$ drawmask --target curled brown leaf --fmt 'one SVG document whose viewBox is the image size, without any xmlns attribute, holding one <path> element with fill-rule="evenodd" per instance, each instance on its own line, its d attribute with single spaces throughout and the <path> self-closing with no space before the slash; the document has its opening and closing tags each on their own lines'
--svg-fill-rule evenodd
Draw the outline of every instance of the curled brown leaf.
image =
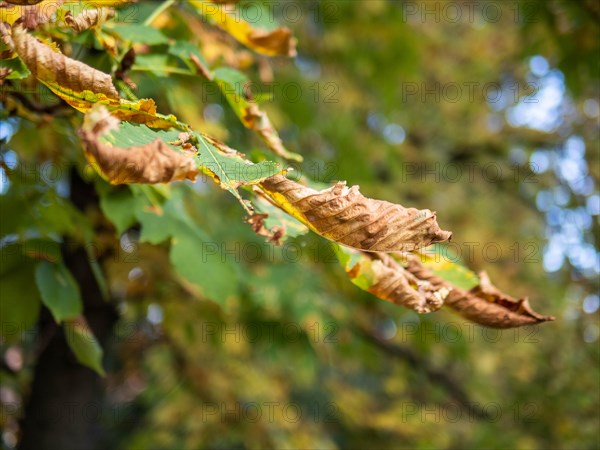
<svg viewBox="0 0 600 450">
<path fill-rule="evenodd" d="M 252 215 L 257 216 L 254 220 L 252 217 L 248 221 L 257 235 L 266 237 L 268 241 L 280 246 L 285 239 L 305 234 L 309 231 L 308 227 L 298 221 L 286 213 L 279 207 L 257 186 L 253 186 L 253 191 L 256 194 L 252 202 L 256 212 Z"/>
<path fill-rule="evenodd" d="M 484 271 L 479 273 L 479 284 L 470 290 L 466 291 L 456 287 L 435 275 L 420 263 L 417 258 L 409 258 L 407 269 L 419 280 L 427 280 L 438 289 L 446 288 L 451 290 L 445 299 L 445 305 L 453 309 L 468 320 L 487 327 L 504 329 L 536 324 L 554 320 L 554 317 L 540 315 L 532 309 L 527 298 L 521 299 L 516 299 L 503 293 L 493 285 Z"/>
<path fill-rule="evenodd" d="M 452 233 L 440 229 L 436 220 L 435 213 L 429 210 L 420 210 L 405 207 L 385 201 L 366 198 L 359 191 L 358 186 L 347 187 L 345 182 L 339 182 L 332 187 L 321 191 L 317 191 L 279 175 L 267 179 L 261 183 L 262 189 L 276 204 L 317 233 L 335 242 L 364 251 L 379 252 L 410 251 L 449 239 Z"/>
<path fill-rule="evenodd" d="M 273 30 L 255 29 L 251 30 L 247 36 L 248 40 L 253 48 L 261 48 L 265 54 L 284 55 L 291 57 L 295 57 L 297 53 L 296 48 L 296 40 L 293 36 L 291 31 L 286 27 L 280 27 Z"/>
<path fill-rule="evenodd" d="M 104 73 L 55 51 L 49 46 L 42 43 L 28 33 L 19 23 L 12 28 L 12 39 L 18 55 L 24 60 L 32 74 L 42 82 L 56 85 L 63 89 L 78 92 L 89 91 L 105 95 L 111 99 L 118 99 L 119 95 L 114 86 L 110 75 Z"/>
<path fill-rule="evenodd" d="M 242 119 L 245 126 L 250 129 L 256 131 L 267 144 L 272 151 L 279 156 L 286 159 L 303 160 L 300 156 L 289 152 L 284 146 L 282 141 L 266 113 L 260 109 L 256 103 L 248 102 L 248 106 L 244 110 L 244 115 Z"/>
<path fill-rule="evenodd" d="M 14 44 L 11 35 L 11 27 L 7 23 L 0 21 L 0 34 L 3 44 L 9 48 L 7 52 L 7 54 L 14 52 Z M 7 58 L 8 60 L 8 55 Z"/>
<path fill-rule="evenodd" d="M 78 33 L 91 28 L 96 27 L 107 21 L 109 19 L 114 16 L 114 10 L 107 8 L 95 8 L 97 9 L 86 10 L 74 17 L 69 10 L 65 15 L 64 20 L 67 25 Z"/>
<path fill-rule="evenodd" d="M 111 184 L 121 184 L 140 183 L 153 184 L 195 178 L 199 171 L 192 157 L 178 152 L 159 139 L 144 145 L 125 148 L 116 147 L 102 141 L 100 136 L 116 127 L 119 121 L 111 115 L 105 107 L 99 107 L 91 110 L 86 116 L 84 124 L 79 133 L 85 147 L 86 155 L 91 162 L 95 165 Z"/>
<path fill-rule="evenodd" d="M 441 307 L 448 292 L 447 288 L 436 288 L 429 282 L 425 280 L 419 280 L 389 255 L 382 253 L 363 253 L 362 262 L 367 267 L 361 267 L 361 262 L 356 263 L 348 272 L 348 276 L 352 279 L 358 276 L 366 276 L 371 283 L 366 290 L 379 298 L 413 310 L 420 314 L 429 313 L 437 310 Z"/>
<path fill-rule="evenodd" d="M 268 218 L 268 214 L 262 213 L 254 213 L 245 220 L 251 225 L 253 231 L 259 236 L 267 238 L 267 241 L 276 245 L 281 245 L 281 240 L 285 233 L 285 231 L 282 227 L 276 226 L 270 229 L 266 226 L 264 222 Z"/>
</svg>

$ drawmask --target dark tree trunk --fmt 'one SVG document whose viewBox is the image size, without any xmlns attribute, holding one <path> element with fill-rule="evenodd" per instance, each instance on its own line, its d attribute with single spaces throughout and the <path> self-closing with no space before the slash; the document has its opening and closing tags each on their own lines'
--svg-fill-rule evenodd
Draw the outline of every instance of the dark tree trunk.
<svg viewBox="0 0 600 450">
<path fill-rule="evenodd" d="M 44 311 L 40 319 L 40 336 L 50 336 L 47 344 L 43 347 L 36 364 L 32 386 L 21 425 L 21 437 L 19 448 L 23 450 L 63 450 L 67 449 L 82 450 L 107 448 L 107 435 L 102 422 L 105 418 L 105 391 L 103 379 L 90 369 L 77 362 L 65 339 L 63 330 L 54 324 L 48 312 Z M 67 244 L 63 250 L 63 256 L 66 264 L 78 283 L 84 304 L 84 314 L 94 334 L 102 347 L 106 351 L 117 316 L 114 306 L 103 299 L 89 263 L 87 254 L 83 248 L 69 248 Z M 71 183 L 72 201 L 81 210 L 99 205 L 93 186 L 86 184 L 74 173 Z"/>
</svg>

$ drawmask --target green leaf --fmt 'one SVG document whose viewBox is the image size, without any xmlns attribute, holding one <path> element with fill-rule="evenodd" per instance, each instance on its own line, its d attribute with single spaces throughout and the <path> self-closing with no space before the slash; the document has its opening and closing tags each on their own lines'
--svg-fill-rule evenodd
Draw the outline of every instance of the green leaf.
<svg viewBox="0 0 600 450">
<path fill-rule="evenodd" d="M 458 261 L 454 261 L 443 251 L 444 247 L 437 244 L 418 253 L 422 264 L 429 269 L 436 275 L 448 282 L 464 290 L 468 291 L 479 284 L 479 277 L 473 272 L 462 265 Z"/>
<path fill-rule="evenodd" d="M 235 196 L 239 198 L 236 190 L 240 185 L 253 184 L 257 184 L 265 179 L 284 171 L 278 163 L 270 161 L 264 161 L 254 164 L 247 161 L 237 154 L 232 152 L 221 144 L 199 133 L 195 133 L 199 143 L 197 159 L 200 169 L 205 173 L 212 177 L 222 188 L 232 192 Z"/>
<path fill-rule="evenodd" d="M 37 321 L 41 305 L 39 293 L 35 285 L 32 281 L 34 277 L 34 263 L 26 255 L 21 244 L 13 244 L 0 247 L 0 328 L 2 339 L 9 342 L 17 340 Z"/>
<path fill-rule="evenodd" d="M 279 163 L 264 161 L 254 164 L 243 158 L 240 154 L 208 136 L 201 133 L 193 132 L 188 134 L 188 142 L 192 142 L 197 152 L 195 158 L 198 169 L 209 177 L 222 188 L 233 194 L 250 213 L 236 188 L 243 185 L 257 184 L 269 177 L 284 172 Z M 145 145 L 159 139 L 171 147 L 174 151 L 181 152 L 181 131 L 172 129 L 168 130 L 154 130 L 142 124 L 134 124 L 122 121 L 118 127 L 102 135 L 100 140 L 117 147 L 124 148 Z"/>
<path fill-rule="evenodd" d="M 256 184 L 269 177 L 282 172 L 281 166 L 276 162 L 266 161 L 254 164 L 244 159 L 237 153 L 227 148 L 222 144 L 201 133 L 193 133 L 193 137 L 196 141 L 198 154 L 196 156 L 197 165 L 201 171 L 208 175 L 223 188 L 232 192 L 244 184 Z M 177 130 L 154 130 L 142 124 L 134 124 L 127 122 L 121 122 L 120 127 L 103 135 L 101 140 L 121 148 L 145 145 L 159 138 L 176 151 L 181 151 L 179 144 L 181 131 Z"/>
<path fill-rule="evenodd" d="M 199 287 L 205 296 L 225 307 L 227 298 L 236 294 L 238 285 L 237 275 L 231 264 L 223 262 L 227 256 L 223 254 L 222 243 L 215 242 L 201 232 L 188 230 L 188 232 L 179 232 L 172 237 L 172 245 L 170 253 L 170 260 L 176 272 L 181 276 Z"/>
<path fill-rule="evenodd" d="M 142 124 L 136 124 L 125 121 L 120 123 L 118 128 L 102 135 L 100 139 L 105 142 L 117 147 L 122 147 L 122 148 L 145 145 L 157 139 L 160 139 L 171 146 L 175 150 L 179 150 L 177 146 L 172 143 L 178 140 L 179 135 L 181 131 L 173 129 L 165 130 L 158 130 L 152 129 Z"/>
<path fill-rule="evenodd" d="M 257 212 L 269 215 L 264 220 L 264 226 L 269 229 L 273 229 L 276 227 L 283 228 L 284 232 L 282 240 L 303 235 L 309 232 L 309 228 L 268 201 L 259 195 L 253 202 Z"/>
<path fill-rule="evenodd" d="M 86 241 L 85 248 L 87 256 L 90 266 L 92 272 L 97 283 L 102 297 L 105 301 L 109 301 L 109 289 L 105 274 L 101 267 L 96 255 L 93 249 L 95 248 L 94 244 L 90 241 Z"/>
<path fill-rule="evenodd" d="M 31 73 L 26 64 L 18 57 L 10 59 L 4 59 L 0 61 L 0 69 L 5 69 L 11 71 L 4 79 L 22 79 L 28 77 Z"/>
<path fill-rule="evenodd" d="M 352 249 L 339 245 L 335 243 L 331 243 L 333 250 L 341 264 L 348 273 L 352 273 L 350 280 L 352 283 L 361 289 L 367 291 L 372 287 L 375 282 L 375 277 L 372 271 L 372 260 L 367 257 L 363 254 Z M 355 268 L 359 268 L 359 270 L 355 270 Z"/>
<path fill-rule="evenodd" d="M 59 262 L 63 259 L 60 250 L 60 246 L 58 242 L 48 239 L 31 239 L 19 244 L 21 246 L 23 254 L 33 259 L 54 262 Z"/>
<path fill-rule="evenodd" d="M 16 193 L 14 185 L 10 185 L 9 191 L 0 196 L 0 209 L 3 213 L 0 222 L 0 235 L 5 236 L 12 233 L 16 233 L 29 226 L 31 219 L 25 212 L 18 214 L 17 213 L 22 206 L 24 200 L 32 203 L 38 199 L 40 194 L 31 190 L 26 196 L 22 192 Z M 18 190 L 22 191 L 19 186 Z"/>
<path fill-rule="evenodd" d="M 36 266 L 35 273 L 35 280 L 41 295 L 43 304 L 50 310 L 57 323 L 59 323 L 66 319 L 72 319 L 78 316 L 82 311 L 82 303 L 79 288 L 75 280 L 67 268 L 62 264 L 54 264 L 46 261 L 42 261 Z"/>
<path fill-rule="evenodd" d="M 155 28 L 149 26 L 136 24 L 119 24 L 109 29 L 120 35 L 119 36 L 123 39 L 132 42 L 150 45 L 159 45 L 168 43 L 168 39 L 162 32 Z"/>
<path fill-rule="evenodd" d="M 168 49 L 168 53 L 181 59 L 190 69 L 195 70 L 195 65 L 191 61 L 190 55 L 194 55 L 205 67 L 209 66 L 206 60 L 199 50 L 197 46 L 189 42 L 185 41 L 176 41 Z"/>
<path fill-rule="evenodd" d="M 219 67 L 213 71 L 214 79 L 223 86 L 227 87 L 224 93 L 234 92 L 242 97 L 244 85 L 250 81 L 247 76 L 238 70 L 228 67 Z"/>
<path fill-rule="evenodd" d="M 40 231 L 47 235 L 64 234 L 72 235 L 89 236 L 93 235 L 92 227 L 87 217 L 74 207 L 74 205 L 65 198 L 58 195 L 55 190 L 48 190 L 31 208 L 38 227 Z"/>
<path fill-rule="evenodd" d="M 268 6 L 260 3 L 261 2 L 247 2 L 242 5 L 239 4 L 235 5 L 238 14 L 243 20 L 251 24 L 254 28 L 258 28 L 270 31 L 276 30 L 280 25 L 277 20 L 273 20 L 273 15 Z"/>
<path fill-rule="evenodd" d="M 129 186 L 123 186 L 115 189 L 111 189 L 108 184 L 103 182 L 103 186 L 98 189 L 100 196 L 100 207 L 107 218 L 112 222 L 116 229 L 117 235 L 120 235 L 132 226 L 137 222 L 136 213 L 144 207 L 147 203 L 143 197 L 134 194 Z"/>
<path fill-rule="evenodd" d="M 80 363 L 88 367 L 96 372 L 101 376 L 105 376 L 105 372 L 102 366 L 102 361 L 103 351 L 96 338 L 84 319 L 81 315 L 77 320 L 70 321 L 66 321 L 63 326 L 65 337 L 69 346 Z"/>
<path fill-rule="evenodd" d="M 138 55 L 132 68 L 135 71 L 142 71 L 151 72 L 158 76 L 167 76 L 173 73 L 177 73 L 191 75 L 196 75 L 195 71 L 188 70 L 178 67 L 177 60 L 170 55 L 160 54 L 151 54 L 147 55 Z"/>
<path fill-rule="evenodd" d="M 162 243 L 171 237 L 174 231 L 173 229 L 168 228 L 172 219 L 168 217 L 164 217 L 164 211 L 162 208 L 154 206 L 137 212 L 136 217 L 142 225 L 140 237 L 140 241 L 149 243 L 155 245 Z"/>
<path fill-rule="evenodd" d="M 253 103 L 245 95 L 245 87 L 249 81 L 245 74 L 239 71 L 229 67 L 219 67 L 213 71 L 213 79 L 216 83 L 227 101 L 240 120 L 247 128 L 252 129 L 257 128 L 248 119 L 248 108 Z"/>
<path fill-rule="evenodd" d="M 238 290 L 238 279 L 235 268 L 223 253 L 222 243 L 216 242 L 195 223 L 184 208 L 184 203 L 180 190 L 175 190 L 173 197 L 160 207 L 155 206 L 139 212 L 137 216 L 142 226 L 140 240 L 155 244 L 171 238 L 170 260 L 177 274 L 200 289 L 203 295 L 220 304 L 224 305 L 227 298 L 235 295 Z"/>
<path fill-rule="evenodd" d="M 250 103 L 244 94 L 245 87 L 249 81 L 246 75 L 239 71 L 229 67 L 219 67 L 213 71 L 213 78 L 219 87 L 222 93 L 238 117 L 246 127 L 248 125 L 244 118 Z"/>
</svg>

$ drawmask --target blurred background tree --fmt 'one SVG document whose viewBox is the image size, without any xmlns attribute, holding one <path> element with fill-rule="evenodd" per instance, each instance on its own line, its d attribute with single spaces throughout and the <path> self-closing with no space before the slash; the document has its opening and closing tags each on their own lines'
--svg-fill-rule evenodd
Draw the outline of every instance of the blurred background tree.
<svg viewBox="0 0 600 450">
<path fill-rule="evenodd" d="M 196 50 L 205 68 L 233 67 L 250 79 L 251 92 L 268 114 L 287 148 L 305 158 L 293 164 L 297 173 L 324 184 L 341 179 L 360 186 L 364 195 L 436 211 L 442 228 L 454 231 L 453 241 L 441 248 L 446 257 L 489 272 L 496 285 L 518 297 L 529 295 L 537 310 L 555 315 L 558 321 L 537 327 L 498 331 L 478 327 L 445 310 L 423 316 L 379 300 L 350 283 L 328 242 L 312 233 L 289 237 L 280 248 L 264 241 L 244 221 L 238 202 L 211 182 L 151 188 L 193 221 L 195 232 L 178 243 L 168 237 L 179 224 L 171 217 L 146 223 L 134 216 L 141 187 L 113 186 L 87 172 L 77 132 L 82 116 L 22 72 L 26 70 L 18 59 L 3 60 L 0 202 L 2 261 L 0 299 L 2 306 L 2 441 L 4 448 L 505 448 L 597 448 L 599 444 L 599 282 L 599 34 L 600 8 L 596 1 L 386 1 L 260 2 L 243 0 L 237 4 L 238 17 L 269 30 L 286 24 L 298 40 L 298 56 L 269 58 L 250 51 L 198 12 L 196 2 L 103 2 L 117 7 L 114 19 L 78 34 L 59 21 L 69 10 L 76 16 L 86 4 L 67 2 L 38 31 L 72 57 L 117 76 L 121 91 L 155 99 L 159 108 L 260 161 L 268 157 L 263 140 L 242 125 L 226 93 L 193 69 L 196 62 L 179 58 L 174 42 L 186 42 Z M 34 264 L 60 254 L 81 294 L 85 316 L 103 351 L 104 378 L 77 362 L 50 311 L 40 305 Z M 87 340 L 82 351 L 99 372 L 100 351 Z M 233 293 L 227 297 L 212 295 L 208 280 Z"/>
</svg>

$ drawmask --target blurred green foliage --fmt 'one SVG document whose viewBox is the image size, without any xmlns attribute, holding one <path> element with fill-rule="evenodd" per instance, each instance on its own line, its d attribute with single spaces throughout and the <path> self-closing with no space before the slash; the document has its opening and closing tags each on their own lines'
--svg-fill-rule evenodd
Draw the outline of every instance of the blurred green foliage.
<svg viewBox="0 0 600 450">
<path fill-rule="evenodd" d="M 193 45 L 211 69 L 228 66 L 243 72 L 288 149 L 305 157 L 293 165 L 297 173 L 325 184 L 341 179 L 360 186 L 365 195 L 435 211 L 442 227 L 455 232 L 445 256 L 489 272 L 496 285 L 516 296 L 529 296 L 535 309 L 555 315 L 558 321 L 530 329 L 488 330 L 466 322 L 446 310 L 423 316 L 376 299 L 349 282 L 329 243 L 313 234 L 292 236 L 279 248 L 253 233 L 238 202 L 209 181 L 161 186 L 111 186 L 87 170 L 77 134 L 82 115 L 58 104 L 45 87 L 7 79 L 2 89 L 2 175 L 0 202 L 2 259 L 0 293 L 2 319 L 39 330 L 4 329 L 2 374 L 4 447 L 13 448 L 44 336 L 44 304 L 55 316 L 72 312 L 73 305 L 39 295 L 34 283 L 50 283 L 60 293 L 55 277 L 40 260 L 55 261 L 54 246 L 87 248 L 99 286 L 106 285 L 106 298 L 120 316 L 104 347 L 105 395 L 98 418 L 105 439 L 117 448 L 598 448 L 599 436 L 598 259 L 599 99 L 599 8 L 594 1 L 437 2 L 368 0 L 264 3 L 298 38 L 298 58 L 267 58 L 249 51 L 199 17 L 189 2 L 177 2 L 147 26 L 141 25 L 160 4 L 146 1 L 121 7 L 116 17 L 134 19 L 113 29 L 85 32 L 75 37 L 61 29 L 49 32 L 76 58 L 105 71 L 112 64 L 100 44 L 114 33 L 136 42 L 143 53 L 127 73 L 137 98 L 154 98 L 161 113 L 173 115 L 259 161 L 271 159 L 262 140 L 243 125 L 216 84 L 196 75 L 185 51 L 165 53 L 168 39 Z M 566 248 L 592 249 L 592 263 L 571 254 L 556 268 L 551 251 L 571 217 L 582 217 L 575 237 L 561 241 Z M 578 161 L 585 187 L 578 188 L 565 171 L 573 138 L 585 145 Z M 74 177 L 92 184 L 96 198 L 78 199 Z M 565 193 L 556 205 L 543 206 L 544 192 Z M 535 165 L 543 155 L 552 162 L 544 171 Z M 255 7 L 257 2 L 242 0 L 239 7 Z M 150 213 L 158 203 L 165 214 Z M 24 70 L 15 60 L 9 66 Z"/>
</svg>

